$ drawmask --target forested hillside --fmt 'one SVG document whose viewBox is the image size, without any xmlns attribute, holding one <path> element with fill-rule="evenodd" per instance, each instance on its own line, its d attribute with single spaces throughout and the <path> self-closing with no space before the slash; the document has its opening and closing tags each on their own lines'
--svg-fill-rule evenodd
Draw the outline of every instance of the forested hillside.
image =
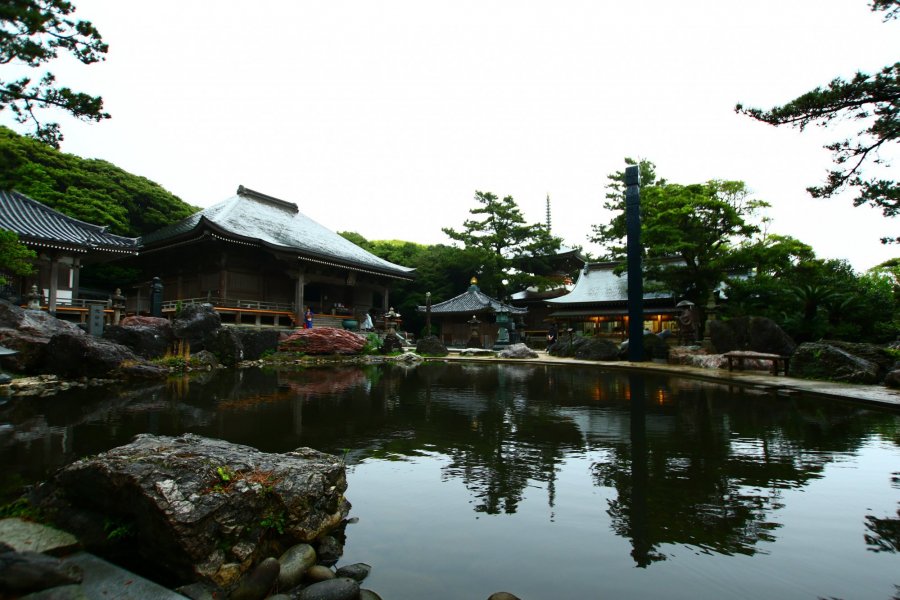
<svg viewBox="0 0 900 600">
<path fill-rule="evenodd" d="M 86 159 L 59 151 L 36 140 L 21 136 L 6 127 L 0 126 L 0 188 L 17 191 L 61 212 L 84 221 L 109 227 L 109 231 L 115 234 L 134 237 L 153 231 L 190 215 L 198 210 L 150 180 L 130 173 L 104 160 Z"/>
</svg>

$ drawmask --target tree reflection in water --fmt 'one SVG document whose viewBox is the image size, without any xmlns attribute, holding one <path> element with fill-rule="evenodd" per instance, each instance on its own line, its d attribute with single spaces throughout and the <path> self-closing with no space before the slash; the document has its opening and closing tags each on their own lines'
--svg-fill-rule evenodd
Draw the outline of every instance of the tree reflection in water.
<svg viewBox="0 0 900 600">
<path fill-rule="evenodd" d="M 900 509 L 897 509 L 897 518 L 890 517 L 880 518 L 868 514 L 865 518 L 867 531 L 864 536 L 868 549 L 875 552 L 884 552 L 897 553 L 900 549 Z M 900 472 L 893 474 L 891 480 L 893 488 L 900 489 Z"/>
<path fill-rule="evenodd" d="M 689 545 L 708 552 L 751 555 L 760 551 L 759 543 L 773 541 L 777 525 L 771 514 L 782 506 L 781 490 L 799 487 L 819 476 L 834 454 L 852 451 L 864 441 L 870 420 L 880 413 L 844 406 L 826 418 L 814 404 L 675 379 L 603 374 L 585 378 L 584 372 L 507 366 L 490 369 L 449 366 L 420 369 L 431 420 L 449 428 L 432 449 L 452 458 L 443 476 L 461 478 L 476 499 L 475 511 L 491 514 L 515 512 L 528 486 L 543 483 L 553 508 L 557 467 L 570 453 L 603 450 L 608 458 L 593 465 L 595 484 L 616 490 L 607 510 L 616 534 L 631 541 L 634 563 L 642 568 L 667 557 L 659 548 L 667 544 Z M 466 387 L 455 387 L 450 381 L 464 379 Z M 535 402 L 534 398 L 552 398 L 552 402 Z M 586 405 L 594 409 L 587 415 L 581 409 Z"/>
<path fill-rule="evenodd" d="M 126 443 L 137 433 L 176 435 L 188 431 L 282 453 L 303 445 L 340 455 L 349 447 L 348 465 L 367 459 L 403 460 L 423 454 L 441 456 L 443 481 L 461 480 L 472 495 L 475 512 L 488 515 L 515 513 L 536 486 L 544 489 L 552 521 L 559 472 L 572 457 L 593 462 L 587 477 L 603 490 L 613 532 L 630 542 L 633 563 L 642 568 L 667 558 L 668 547 L 687 545 L 704 552 L 749 555 L 763 551 L 779 527 L 774 513 L 782 507 L 784 490 L 799 488 L 822 475 L 823 468 L 838 456 L 858 450 L 875 432 L 896 444 L 900 428 L 896 415 L 849 405 L 783 397 L 678 378 L 616 374 L 589 367 L 558 368 L 533 365 L 473 365 L 437 362 L 410 368 L 389 365 L 276 371 L 234 371 L 104 398 L 33 399 L 0 406 L 0 422 L 12 423 L 13 431 L 0 438 L 0 457 L 11 486 L 20 487 L 75 459 Z M 897 552 L 900 518 L 867 515 L 864 520 L 866 545 L 875 552 Z"/>
</svg>

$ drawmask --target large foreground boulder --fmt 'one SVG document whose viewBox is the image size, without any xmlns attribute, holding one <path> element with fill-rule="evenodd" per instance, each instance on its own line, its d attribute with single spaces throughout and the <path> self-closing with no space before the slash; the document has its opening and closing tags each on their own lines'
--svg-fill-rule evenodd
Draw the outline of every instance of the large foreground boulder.
<svg viewBox="0 0 900 600">
<path fill-rule="evenodd" d="M 827 344 L 845 351 L 845 352 L 864 359 L 877 365 L 881 379 L 889 371 L 893 369 L 897 361 L 888 351 L 885 347 L 879 345 L 868 343 L 851 342 L 834 340 L 820 340 L 820 343 Z"/>
<path fill-rule="evenodd" d="M 172 326 L 167 319 L 148 317 L 129 317 L 122 320 L 119 326 L 112 325 L 105 327 L 103 331 L 103 338 L 132 349 L 138 355 L 147 359 L 155 359 L 163 357 L 172 347 L 175 339 Z"/>
<path fill-rule="evenodd" d="M 417 343 L 416 348 L 416 352 L 421 355 L 436 356 L 447 356 L 449 352 L 446 346 L 438 336 L 432 335 L 421 338 Z"/>
<path fill-rule="evenodd" d="M 35 491 L 33 501 L 54 518 L 58 525 L 78 536 L 89 550 L 102 554 L 127 555 L 146 572 L 167 573 L 173 578 L 168 584 L 185 583 L 199 579 L 227 588 L 263 558 L 279 554 L 297 543 L 313 541 L 341 523 L 351 507 L 343 495 L 347 485 L 344 464 L 336 457 L 303 447 L 284 454 L 269 454 L 244 446 L 190 434 L 175 438 L 143 434 L 129 444 L 67 466 Z M 113 541 L 110 530 L 120 532 Z"/>
<path fill-rule="evenodd" d="M 222 325 L 221 317 L 210 304 L 190 304 L 183 307 L 176 317 L 172 326 L 174 335 L 185 348 L 194 353 L 204 350 L 212 352 L 220 363 L 227 366 L 233 366 L 244 360 L 257 360 L 267 351 L 275 351 L 278 345 L 279 333 L 276 329 L 261 330 Z"/>
<path fill-rule="evenodd" d="M 191 351 L 197 351 L 205 349 L 205 341 L 211 338 L 222 325 L 221 317 L 210 304 L 188 304 L 179 311 L 172 325 L 174 334 L 178 338 L 187 342 Z"/>
<path fill-rule="evenodd" d="M 498 354 L 498 358 L 511 359 L 524 359 L 537 358 L 538 354 L 533 350 L 527 347 L 527 345 L 523 343 L 518 343 L 516 344 L 512 344 L 502 349 Z"/>
<path fill-rule="evenodd" d="M 267 352 L 273 352 L 277 349 L 279 340 L 280 332 L 276 329 L 260 329 L 234 328 L 235 333 L 243 349 L 243 360 L 258 360 Z"/>
<path fill-rule="evenodd" d="M 350 355 L 359 354 L 367 342 L 363 336 L 341 329 L 325 327 L 308 329 L 298 329 L 279 344 L 279 350 L 289 352 L 300 352 L 311 355 Z"/>
<path fill-rule="evenodd" d="M 53 336 L 62 333 L 74 335 L 87 335 L 74 324 L 58 319 L 43 311 L 23 309 L 4 300 L 0 300 L 0 344 L 17 352 L 17 354 L 5 357 L 3 364 L 9 369 L 20 373 L 35 374 L 43 372 L 46 360 L 46 348 Z"/>
<path fill-rule="evenodd" d="M 745 316 L 726 320 L 711 320 L 706 323 L 711 342 L 717 354 L 722 354 L 735 350 L 750 351 L 788 356 L 792 355 L 796 348 L 796 343 L 772 320 L 764 317 L 752 316 Z"/>
<path fill-rule="evenodd" d="M 45 350 L 46 370 L 65 378 L 75 379 L 83 377 L 92 378 L 102 378 L 120 375 L 128 377 L 147 378 L 164 377 L 168 372 L 163 368 L 146 362 L 128 348 L 105 339 L 89 335 L 65 332 L 53 336 L 47 345 Z"/>
<path fill-rule="evenodd" d="M 606 361 L 619 360 L 619 346 L 614 342 L 606 338 L 574 336 L 571 340 L 562 337 L 548 348 L 548 353 L 554 356 L 571 357 L 587 360 Z"/>
<path fill-rule="evenodd" d="M 709 354 L 705 349 L 700 346 L 675 346 L 670 349 L 667 362 L 670 364 L 677 364 L 703 368 L 714 369 L 725 368 L 727 365 L 727 359 L 721 354 Z"/>
<path fill-rule="evenodd" d="M 243 344 L 235 328 L 229 327 L 221 327 L 206 335 L 203 342 L 203 348 L 213 354 L 221 364 L 231 367 L 245 359 L 244 349 Z M 195 348 L 192 344 L 191 349 Z"/>
<path fill-rule="evenodd" d="M 805 343 L 799 345 L 791 359 L 790 374 L 796 377 L 865 384 L 877 384 L 883 379 L 884 373 L 879 364 L 831 343 L 822 341 Z"/>
</svg>

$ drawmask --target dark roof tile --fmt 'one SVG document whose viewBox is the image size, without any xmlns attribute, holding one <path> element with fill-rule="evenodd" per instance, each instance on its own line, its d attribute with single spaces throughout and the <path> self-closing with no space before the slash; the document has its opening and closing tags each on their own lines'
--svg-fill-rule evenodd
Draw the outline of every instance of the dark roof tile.
<svg viewBox="0 0 900 600">
<path fill-rule="evenodd" d="M 0 190 L 0 228 L 15 232 L 21 241 L 38 245 L 52 246 L 79 251 L 102 251 L 133 254 L 137 252 L 137 239 L 120 236 L 108 233 L 105 227 L 84 222 L 65 215 L 18 192 Z"/>
</svg>

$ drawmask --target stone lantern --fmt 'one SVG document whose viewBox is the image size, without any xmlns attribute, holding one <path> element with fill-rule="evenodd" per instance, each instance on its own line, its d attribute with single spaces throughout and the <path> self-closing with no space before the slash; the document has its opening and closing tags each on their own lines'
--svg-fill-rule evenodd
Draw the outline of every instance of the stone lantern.
<svg viewBox="0 0 900 600">
<path fill-rule="evenodd" d="M 480 322 L 474 314 L 467 322 L 471 328 L 470 337 L 467 343 L 467 347 L 472 348 L 482 348 L 482 343 L 480 337 L 479 328 Z"/>
<path fill-rule="evenodd" d="M 113 310 L 113 324 L 118 325 L 120 321 L 122 311 L 125 307 L 125 297 L 122 293 L 120 288 L 116 288 L 115 292 L 111 297 L 111 302 Z"/>
<path fill-rule="evenodd" d="M 381 352 L 388 353 L 403 350 L 403 339 L 395 332 L 400 318 L 400 314 L 395 312 L 392 306 L 384 316 L 387 332 L 383 338 Z"/>
<path fill-rule="evenodd" d="M 498 326 L 498 336 L 494 347 L 501 347 L 509 345 L 510 341 L 509 329 L 510 319 L 510 314 L 508 310 L 505 306 L 501 305 L 500 309 L 496 312 L 496 323 Z"/>
<path fill-rule="evenodd" d="M 394 308 L 390 307 L 389 311 L 384 315 L 385 321 L 385 326 L 388 334 L 396 334 L 396 327 L 398 323 L 399 319 L 401 315 L 395 312 Z"/>
<path fill-rule="evenodd" d="M 27 303 L 27 308 L 31 310 L 41 310 L 41 301 L 42 295 L 38 291 L 38 285 L 32 285 L 30 293 L 26 295 Z"/>
</svg>

